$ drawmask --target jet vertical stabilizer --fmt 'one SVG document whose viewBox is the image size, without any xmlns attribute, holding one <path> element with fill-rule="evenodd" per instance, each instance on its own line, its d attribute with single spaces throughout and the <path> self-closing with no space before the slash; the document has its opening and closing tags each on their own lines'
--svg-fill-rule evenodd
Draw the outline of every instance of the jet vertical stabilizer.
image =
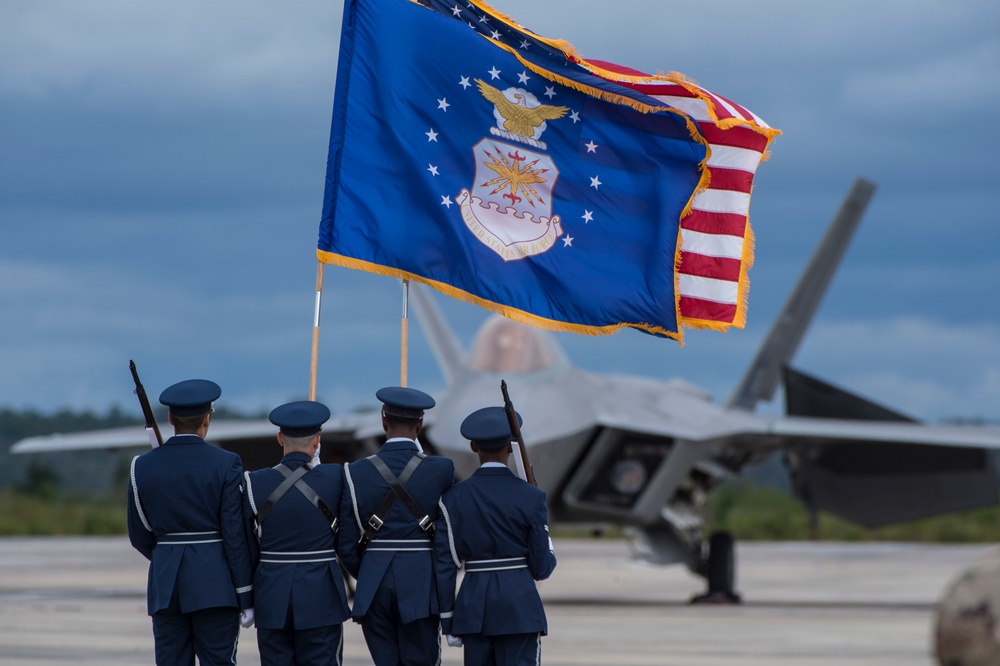
<svg viewBox="0 0 1000 666">
<path fill-rule="evenodd" d="M 421 328 L 436 359 L 447 384 L 451 385 L 456 379 L 468 370 L 464 361 L 465 353 L 443 315 L 431 296 L 426 286 L 411 282 L 409 293 Z"/>
<path fill-rule="evenodd" d="M 789 363 L 796 351 L 854 234 L 866 207 L 876 188 L 875 184 L 858 177 L 814 254 L 742 380 L 727 402 L 728 407 L 752 411 L 760 400 L 771 400 L 778 385 L 781 368 Z"/>
</svg>

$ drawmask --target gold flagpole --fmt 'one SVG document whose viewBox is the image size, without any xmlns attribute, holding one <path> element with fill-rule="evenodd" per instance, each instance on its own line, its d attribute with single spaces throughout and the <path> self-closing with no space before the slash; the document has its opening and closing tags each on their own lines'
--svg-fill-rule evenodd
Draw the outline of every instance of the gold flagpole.
<svg viewBox="0 0 1000 666">
<path fill-rule="evenodd" d="M 309 400 L 315 401 L 316 397 L 316 392 L 320 322 L 321 301 L 324 271 L 324 263 L 319 260 L 316 281 L 316 292 L 314 312 L 314 322 L 312 334 L 312 341 L 309 386 Z"/>
<path fill-rule="evenodd" d="M 409 280 L 403 278 L 403 304 L 401 324 L 401 343 L 400 366 L 400 387 L 407 387 L 408 377 L 408 302 Z"/>
</svg>

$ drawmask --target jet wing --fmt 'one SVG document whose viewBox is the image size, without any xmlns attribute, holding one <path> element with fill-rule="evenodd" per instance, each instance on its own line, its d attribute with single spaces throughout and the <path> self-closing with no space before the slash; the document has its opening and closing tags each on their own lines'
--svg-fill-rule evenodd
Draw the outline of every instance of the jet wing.
<svg viewBox="0 0 1000 666">
<path fill-rule="evenodd" d="M 937 425 L 928 425 L 916 423 L 869 421 L 859 421 L 797 417 L 786 417 L 767 420 L 765 434 L 792 442 L 819 442 L 856 443 L 875 442 L 917 444 L 955 447 L 1000 449 L 1000 428 L 992 427 Z"/>
<path fill-rule="evenodd" d="M 929 425 L 918 423 L 803 417 L 769 417 L 729 410 L 720 410 L 707 403 L 703 406 L 689 404 L 683 412 L 658 413 L 632 404 L 611 415 L 606 414 L 598 417 L 595 424 L 604 428 L 625 430 L 638 434 L 685 440 L 689 442 L 727 442 L 734 446 L 751 450 L 757 448 L 771 449 L 794 444 L 861 444 L 874 442 L 945 446 L 950 447 L 1000 449 L 1000 427 L 947 425 Z"/>
<path fill-rule="evenodd" d="M 149 439 L 142 425 L 110 429 L 30 437 L 15 443 L 10 452 L 20 454 L 57 452 L 100 449 L 149 448 Z M 273 437 L 277 429 L 266 420 L 239 421 L 212 421 L 210 440 L 215 441 L 254 438 L 269 436 Z"/>
<path fill-rule="evenodd" d="M 211 421 L 207 441 L 222 448 L 240 454 L 246 469 L 251 470 L 275 464 L 280 461 L 281 451 L 276 440 L 277 428 L 267 420 L 219 420 Z M 65 434 L 56 434 L 26 438 L 14 444 L 9 451 L 16 454 L 40 454 L 71 451 L 98 450 L 149 449 L 149 441 L 143 425 Z M 322 462 L 340 462 L 357 458 L 363 441 L 376 439 L 384 434 L 382 429 L 378 411 L 345 415 L 333 418 L 324 425 L 321 454 Z M 163 432 L 164 438 L 169 436 L 167 432 Z"/>
</svg>

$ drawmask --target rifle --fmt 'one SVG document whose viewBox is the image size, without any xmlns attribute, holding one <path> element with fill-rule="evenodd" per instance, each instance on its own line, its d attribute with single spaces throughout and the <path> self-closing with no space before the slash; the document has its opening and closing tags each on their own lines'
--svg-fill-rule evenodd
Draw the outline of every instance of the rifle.
<svg viewBox="0 0 1000 666">
<path fill-rule="evenodd" d="M 129 367 L 136 387 L 134 392 L 138 397 L 146 422 L 146 431 L 152 448 L 155 448 L 162 444 L 162 438 L 160 433 L 147 396 L 138 376 L 136 367 L 134 361 L 130 360 Z"/>
<path fill-rule="evenodd" d="M 538 486 L 531 467 L 526 448 L 514 408 L 508 394 L 507 387 L 505 381 L 501 379 L 501 390 L 504 401 L 504 411 L 507 417 L 513 439 L 517 442 L 518 447 L 515 453 L 515 463 L 520 459 L 524 480 L 534 486 Z"/>
</svg>

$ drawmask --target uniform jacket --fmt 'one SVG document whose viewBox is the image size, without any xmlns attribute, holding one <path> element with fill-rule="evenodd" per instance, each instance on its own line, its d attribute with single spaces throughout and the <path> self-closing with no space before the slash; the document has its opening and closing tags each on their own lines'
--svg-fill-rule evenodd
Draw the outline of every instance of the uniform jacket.
<svg viewBox="0 0 1000 666">
<path fill-rule="evenodd" d="M 253 518 L 285 477 L 273 467 L 246 473 L 245 513 L 252 533 L 250 540 L 254 566 L 255 619 L 257 627 L 267 629 L 310 629 L 343 623 L 350 615 L 344 583 L 336 557 L 336 538 L 323 514 L 293 485 L 272 508 L 262 523 L 258 542 Z M 343 521 L 339 514 L 344 486 L 344 474 L 341 465 L 326 464 L 315 467 L 302 477 L 337 517 L 339 526 Z M 281 462 L 294 471 L 311 460 L 305 453 L 293 452 L 285 455 Z M 291 613 L 292 625 L 285 623 Z"/>
<path fill-rule="evenodd" d="M 341 513 L 345 518 L 341 531 L 341 555 L 346 568 L 357 580 L 353 611 L 353 616 L 358 619 L 363 618 L 386 572 L 392 570 L 397 586 L 400 619 L 404 623 L 438 614 L 438 597 L 435 585 L 431 541 L 401 500 L 396 501 L 363 556 L 359 552 L 357 544 L 372 515 L 376 512 L 391 489 L 369 460 L 362 459 L 345 465 L 348 489 L 344 496 Z M 438 519 L 438 502 L 442 493 L 454 484 L 454 464 L 450 459 L 436 456 L 426 456 L 404 487 L 433 522 Z M 386 442 L 378 453 L 391 472 L 398 476 L 418 449 L 412 440 L 394 439 Z"/>
<path fill-rule="evenodd" d="M 441 599 L 442 632 L 453 635 L 480 634 L 488 636 L 524 633 L 547 633 L 547 622 L 535 581 L 547 578 L 556 566 L 556 558 L 549 546 L 545 493 L 522 480 L 505 467 L 481 467 L 474 474 L 445 493 L 441 501 L 441 516 L 435 536 L 435 562 Z M 457 597 L 455 591 L 457 569 L 465 563 L 467 570 Z M 478 565 L 483 568 L 495 568 L 489 571 L 472 571 L 469 562 L 501 560 L 493 565 Z M 515 564 L 519 568 L 503 568 Z"/>
<path fill-rule="evenodd" d="M 209 445 L 197 435 L 179 435 L 170 438 L 160 446 L 132 460 L 127 508 L 129 537 L 133 546 L 150 561 L 147 596 L 149 615 L 169 607 L 176 595 L 176 610 L 185 613 L 212 607 L 230 607 L 248 608 L 253 606 L 252 569 L 242 512 L 242 463 L 238 455 Z"/>
</svg>

